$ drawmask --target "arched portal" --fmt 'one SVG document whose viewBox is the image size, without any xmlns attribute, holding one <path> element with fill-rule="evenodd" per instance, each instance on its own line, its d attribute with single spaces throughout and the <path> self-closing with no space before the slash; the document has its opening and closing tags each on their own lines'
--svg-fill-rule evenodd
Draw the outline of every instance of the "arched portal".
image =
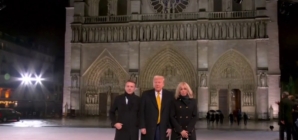
<svg viewBox="0 0 298 140">
<path fill-rule="evenodd" d="M 155 74 L 156 75 L 164 75 L 166 80 L 165 87 L 163 88 L 174 91 L 179 82 L 184 81 L 188 83 L 192 88 L 192 90 L 197 91 L 195 90 L 196 86 L 196 77 L 197 77 L 193 66 L 189 60 L 175 50 L 169 48 L 165 48 L 167 49 L 162 50 L 158 53 L 152 58 L 150 60 L 145 67 L 141 72 L 141 89 L 142 91 L 147 90 L 152 88 L 152 80 Z"/>
<path fill-rule="evenodd" d="M 128 74 L 123 68 L 112 56 L 107 50 L 104 50 L 102 54 L 98 57 L 83 76 L 83 78 L 82 97 L 83 107 L 86 115 L 102 115 L 106 116 L 115 96 L 116 96 L 123 92 L 124 90 L 125 81 L 129 78 Z"/>
<path fill-rule="evenodd" d="M 210 87 L 209 89 L 210 97 L 209 106 L 210 104 L 210 109 L 220 109 L 220 102 L 225 102 L 229 103 L 229 112 L 232 112 L 234 108 L 238 109 L 241 101 L 241 108 L 247 106 L 254 106 L 255 102 L 255 82 L 254 78 L 255 78 L 253 70 L 251 66 L 244 56 L 238 52 L 233 50 L 230 50 L 222 55 L 216 62 L 213 67 L 211 71 L 209 83 Z M 237 104 L 236 108 L 233 100 L 234 92 L 237 91 Z"/>
</svg>

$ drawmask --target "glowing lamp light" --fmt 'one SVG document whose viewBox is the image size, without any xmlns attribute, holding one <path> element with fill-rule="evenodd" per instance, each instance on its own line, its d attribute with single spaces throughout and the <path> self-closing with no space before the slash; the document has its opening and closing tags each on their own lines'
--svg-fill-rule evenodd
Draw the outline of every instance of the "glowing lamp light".
<svg viewBox="0 0 298 140">
<path fill-rule="evenodd" d="M 41 81 L 42 81 L 45 79 L 40 77 L 42 76 L 35 75 L 35 77 L 31 77 L 31 75 L 26 74 L 21 76 L 23 77 L 19 79 L 23 82 L 21 83 L 28 85 L 26 84 L 30 84 L 35 81 L 35 84 L 40 83 L 41 85 Z"/>
</svg>

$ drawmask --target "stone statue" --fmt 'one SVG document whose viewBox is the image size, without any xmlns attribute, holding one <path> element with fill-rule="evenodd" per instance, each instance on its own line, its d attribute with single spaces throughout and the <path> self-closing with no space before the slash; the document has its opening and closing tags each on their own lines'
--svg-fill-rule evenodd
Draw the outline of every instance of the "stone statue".
<svg viewBox="0 0 298 140">
<path fill-rule="evenodd" d="M 182 23 L 180 26 L 180 35 L 179 36 L 180 40 L 184 40 L 185 30 L 184 29 L 184 25 Z"/>
<path fill-rule="evenodd" d="M 189 24 L 187 24 L 186 31 L 187 38 L 188 40 L 191 39 L 191 25 Z"/>
<path fill-rule="evenodd" d="M 131 29 L 129 25 L 126 29 L 127 37 L 126 35 L 127 41 L 129 41 L 131 40 Z"/>
<path fill-rule="evenodd" d="M 151 34 L 150 30 L 151 32 L 150 27 L 151 26 L 147 25 L 146 30 L 146 40 L 150 41 L 148 40 L 150 40 L 150 35 Z"/>
<path fill-rule="evenodd" d="M 273 118 L 273 109 L 272 105 L 270 105 L 269 110 L 269 119 L 272 120 Z"/>
<path fill-rule="evenodd" d="M 138 75 L 133 73 L 132 75 L 131 73 L 130 80 L 133 80 L 136 84 L 137 87 L 138 85 Z"/>
<path fill-rule="evenodd" d="M 160 32 L 159 36 L 159 40 L 163 40 L 164 38 L 163 34 L 164 36 L 163 30 L 163 26 L 161 24 L 159 27 L 159 34 Z"/>
<path fill-rule="evenodd" d="M 178 32 L 177 25 L 174 25 L 173 38 L 175 40 L 177 40 L 178 36 Z"/>
<path fill-rule="evenodd" d="M 166 36 L 167 40 L 169 40 L 171 35 L 171 30 L 169 25 L 167 25 L 166 28 Z"/>
<path fill-rule="evenodd" d="M 79 86 L 78 81 L 78 76 L 77 75 L 73 75 L 72 78 L 72 87 L 74 88 L 78 88 L 78 84 Z"/>
<path fill-rule="evenodd" d="M 134 42 L 137 38 L 137 30 L 135 24 L 133 27 L 133 34 L 132 32 L 133 36 L 133 37 Z"/>
<path fill-rule="evenodd" d="M 113 31 L 114 31 L 113 37 L 113 41 L 118 41 L 118 31 L 117 27 L 114 27 Z"/>
<path fill-rule="evenodd" d="M 154 24 L 153 29 L 153 39 L 151 40 L 157 40 L 157 28 Z"/>
<path fill-rule="evenodd" d="M 207 77 L 205 73 L 203 74 L 201 74 L 200 81 L 200 86 L 202 87 L 206 87 L 207 86 L 206 82 L 207 84 Z"/>
<path fill-rule="evenodd" d="M 267 86 L 266 79 L 266 75 L 263 73 L 261 73 L 260 78 L 260 86 L 262 87 L 266 87 Z"/>
<path fill-rule="evenodd" d="M 121 25 L 119 32 L 119 41 L 123 41 L 124 40 L 123 37 L 123 27 Z"/>
<path fill-rule="evenodd" d="M 144 38 L 144 31 L 143 26 L 140 26 L 139 30 L 140 29 L 139 33 L 140 32 L 139 36 L 140 40 L 143 40 Z"/>
</svg>

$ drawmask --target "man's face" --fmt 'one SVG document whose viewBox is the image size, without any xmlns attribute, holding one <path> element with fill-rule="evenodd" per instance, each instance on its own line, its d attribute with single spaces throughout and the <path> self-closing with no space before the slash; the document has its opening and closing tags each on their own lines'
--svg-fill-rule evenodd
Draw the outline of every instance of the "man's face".
<svg viewBox="0 0 298 140">
<path fill-rule="evenodd" d="M 153 85 L 155 90 L 157 91 L 161 91 L 164 86 L 164 79 L 162 78 L 155 78 L 153 81 Z"/>
<path fill-rule="evenodd" d="M 135 84 L 131 82 L 127 82 L 125 86 L 125 89 L 126 93 L 130 94 L 134 93 L 135 89 Z"/>
</svg>

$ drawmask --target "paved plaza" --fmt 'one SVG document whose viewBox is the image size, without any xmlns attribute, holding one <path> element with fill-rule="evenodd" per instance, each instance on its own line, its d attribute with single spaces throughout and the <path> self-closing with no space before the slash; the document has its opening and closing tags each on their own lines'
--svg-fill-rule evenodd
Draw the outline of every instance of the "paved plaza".
<svg viewBox="0 0 298 140">
<path fill-rule="evenodd" d="M 33 119 L 25 119 L 18 122 L 16 122 L 0 123 L 0 126 L 4 126 L 23 127 L 73 127 L 102 128 L 110 128 L 110 121 L 106 118 L 78 118 L 72 119 L 66 118 L 68 119 L 47 119 L 43 120 Z M 208 126 L 206 120 L 198 120 L 196 124 L 196 128 L 199 129 L 205 129 L 226 130 L 240 130 L 259 131 L 257 130 L 267 131 L 269 130 L 269 126 L 274 126 L 273 132 L 278 130 L 278 126 L 276 121 L 248 121 L 248 124 L 245 126 L 242 121 L 242 123 L 238 126 L 235 122 L 233 126 L 229 125 L 228 121 L 226 120 L 223 125 L 219 124 L 217 126 L 215 122 L 214 124 Z"/>
<path fill-rule="evenodd" d="M 0 126 L 1 132 L 1 139 L 6 140 L 113 140 L 114 134 L 114 130 L 111 128 L 86 128 L 64 127 L 29 127 L 25 128 L 19 127 L 6 127 Z M 240 131 L 218 130 L 200 129 L 196 131 L 197 135 L 197 140 L 278 140 L 278 132 L 274 131 L 245 131 L 247 130 Z"/>
</svg>

